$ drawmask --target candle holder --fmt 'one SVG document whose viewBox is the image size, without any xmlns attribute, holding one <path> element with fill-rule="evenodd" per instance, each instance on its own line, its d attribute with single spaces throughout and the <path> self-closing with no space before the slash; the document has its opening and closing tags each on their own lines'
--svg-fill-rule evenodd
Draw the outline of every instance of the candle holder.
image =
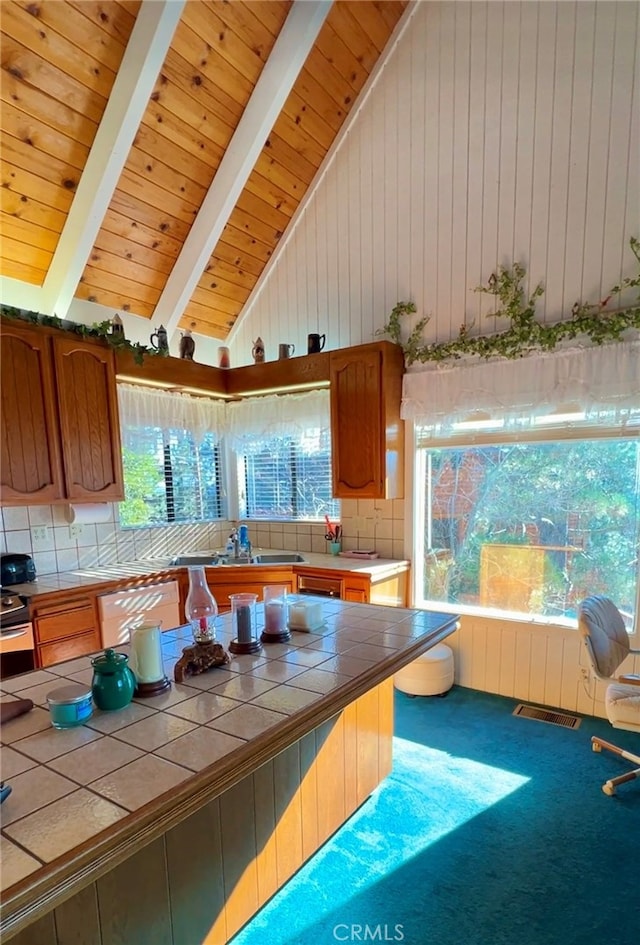
<svg viewBox="0 0 640 945">
<path fill-rule="evenodd" d="M 229 651 L 235 654 L 251 654 L 259 652 L 263 647 L 257 635 L 257 623 L 256 608 L 257 594 L 243 593 L 228 596 L 231 602 L 232 630 L 234 636 L 229 645 Z"/>
<path fill-rule="evenodd" d="M 163 693 L 171 687 L 171 683 L 164 671 L 162 653 L 160 625 L 155 624 L 146 624 L 137 627 L 131 631 L 131 643 L 129 665 L 136 679 L 136 687 L 134 693 L 135 697 L 150 697 Z"/>
<path fill-rule="evenodd" d="M 264 629 L 260 638 L 262 642 L 269 643 L 287 642 L 292 638 L 288 625 L 287 587 L 277 585 L 264 586 L 263 593 L 265 620 Z"/>
</svg>

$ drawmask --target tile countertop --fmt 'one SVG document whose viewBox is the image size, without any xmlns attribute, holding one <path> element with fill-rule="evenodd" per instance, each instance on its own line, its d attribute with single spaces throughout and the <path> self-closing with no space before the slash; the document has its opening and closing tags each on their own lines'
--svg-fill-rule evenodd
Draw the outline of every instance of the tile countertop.
<svg viewBox="0 0 640 945">
<path fill-rule="evenodd" d="M 81 568 L 68 571 L 41 575 L 31 583 L 14 585 L 9 590 L 30 596 L 127 580 L 138 577 L 154 578 L 161 574 L 165 580 L 168 572 L 183 570 L 185 566 L 171 565 L 172 557 L 157 557 L 93 568 Z M 276 567 L 313 568 L 370 575 L 374 579 L 383 579 L 407 570 L 410 565 L 409 560 L 382 559 L 360 559 L 336 556 L 321 553 L 303 552 L 304 562 L 282 565 L 269 565 L 252 564 L 246 566 L 256 570 Z M 253 554 L 278 552 L 283 549 L 255 548 Z M 230 572 L 237 569 L 237 565 L 217 565 Z M 196 554 L 207 554 L 207 550 L 192 552 Z"/>
<path fill-rule="evenodd" d="M 314 598 L 321 602 L 324 624 L 315 632 L 292 632 L 291 642 L 265 645 L 258 655 L 230 655 L 230 663 L 175 684 L 172 667 L 191 640 L 187 627 L 163 633 L 164 668 L 172 683 L 170 691 L 152 698 L 136 699 L 123 710 L 104 712 L 97 709 L 84 725 L 63 731 L 52 729 L 46 699 L 47 693 L 65 683 L 91 683 L 92 670 L 89 656 L 1 681 L 0 699 L 31 698 L 36 705 L 30 712 L 2 725 L 2 778 L 13 790 L 1 807 L 3 926 L 15 919 L 19 905 L 49 896 L 68 881 L 70 853 L 80 878 L 97 862 L 97 851 L 112 853 L 117 844 L 130 844 L 167 817 L 178 816 L 196 798 L 213 798 L 455 630 L 456 615 Z M 227 651 L 231 635 L 231 615 L 223 615 L 218 621 L 218 639 Z M 258 626 L 264 625 L 263 608 L 258 604 Z"/>
</svg>

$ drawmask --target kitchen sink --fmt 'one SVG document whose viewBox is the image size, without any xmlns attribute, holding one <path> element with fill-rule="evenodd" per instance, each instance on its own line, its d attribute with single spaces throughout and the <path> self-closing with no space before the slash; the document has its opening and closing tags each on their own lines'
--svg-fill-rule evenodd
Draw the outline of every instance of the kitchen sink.
<svg viewBox="0 0 640 945">
<path fill-rule="evenodd" d="M 271 553 L 259 553 L 253 556 L 252 563 L 257 564 L 273 564 L 296 563 L 303 563 L 306 559 L 298 553 L 276 552 Z"/>
<path fill-rule="evenodd" d="M 215 552 L 198 553 L 174 556 L 171 560 L 171 564 L 175 566 L 203 565 L 208 566 L 237 566 L 297 563 L 302 563 L 307 560 L 297 552 L 273 552 L 257 553 L 250 558 L 243 556 L 236 558 L 231 555 L 222 555 Z"/>
<path fill-rule="evenodd" d="M 206 553 L 202 554 L 189 554 L 177 556 L 171 559 L 171 564 L 177 566 L 201 565 L 210 566 L 218 565 L 221 561 L 220 557 L 215 553 Z"/>
</svg>

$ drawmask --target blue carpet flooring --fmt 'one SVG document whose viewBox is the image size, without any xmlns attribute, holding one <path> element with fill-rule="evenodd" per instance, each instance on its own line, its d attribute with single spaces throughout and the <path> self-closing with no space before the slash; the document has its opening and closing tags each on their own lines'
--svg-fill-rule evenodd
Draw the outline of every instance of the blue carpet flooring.
<svg viewBox="0 0 640 945">
<path fill-rule="evenodd" d="M 601 792 L 601 783 L 631 767 L 617 756 L 591 751 L 590 736 L 596 733 L 628 750 L 640 753 L 640 735 L 614 730 L 605 721 L 585 718 L 575 731 L 511 715 L 518 701 L 454 687 L 445 698 L 412 698 L 397 692 L 393 772 L 348 822 L 233 939 L 233 945 L 334 945 L 339 941 L 404 942 L 410 945 L 634 945 L 640 941 L 640 780 L 621 786 L 613 799 Z"/>
</svg>

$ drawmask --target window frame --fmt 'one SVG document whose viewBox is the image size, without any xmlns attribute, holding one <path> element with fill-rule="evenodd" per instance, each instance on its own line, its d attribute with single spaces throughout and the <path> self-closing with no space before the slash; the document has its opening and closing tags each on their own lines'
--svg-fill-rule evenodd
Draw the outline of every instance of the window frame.
<svg viewBox="0 0 640 945">
<path fill-rule="evenodd" d="M 422 562 L 425 552 L 423 538 L 426 526 L 426 502 L 422 502 L 426 472 L 427 450 L 433 448 L 459 449 L 515 443 L 544 443 L 564 441 L 633 438 L 640 438 L 637 423 L 614 425 L 602 425 L 578 423 L 555 427 L 551 425 L 519 431 L 495 429 L 490 432 L 461 430 L 451 435 L 432 436 L 427 439 L 419 435 L 420 423 L 414 420 L 406 423 L 409 481 L 407 494 L 412 496 L 413 514 L 405 517 L 413 562 Z M 423 597 L 422 569 L 414 566 L 412 570 L 411 597 L 414 606 L 421 609 L 431 609 L 435 606 L 444 612 L 480 617 L 484 619 L 504 621 L 567 629 L 577 629 L 577 618 L 550 616 L 491 610 L 480 606 L 442 602 L 430 602 Z M 640 648 L 640 556 L 637 563 L 635 618 L 629 637 L 630 649 Z"/>
</svg>

